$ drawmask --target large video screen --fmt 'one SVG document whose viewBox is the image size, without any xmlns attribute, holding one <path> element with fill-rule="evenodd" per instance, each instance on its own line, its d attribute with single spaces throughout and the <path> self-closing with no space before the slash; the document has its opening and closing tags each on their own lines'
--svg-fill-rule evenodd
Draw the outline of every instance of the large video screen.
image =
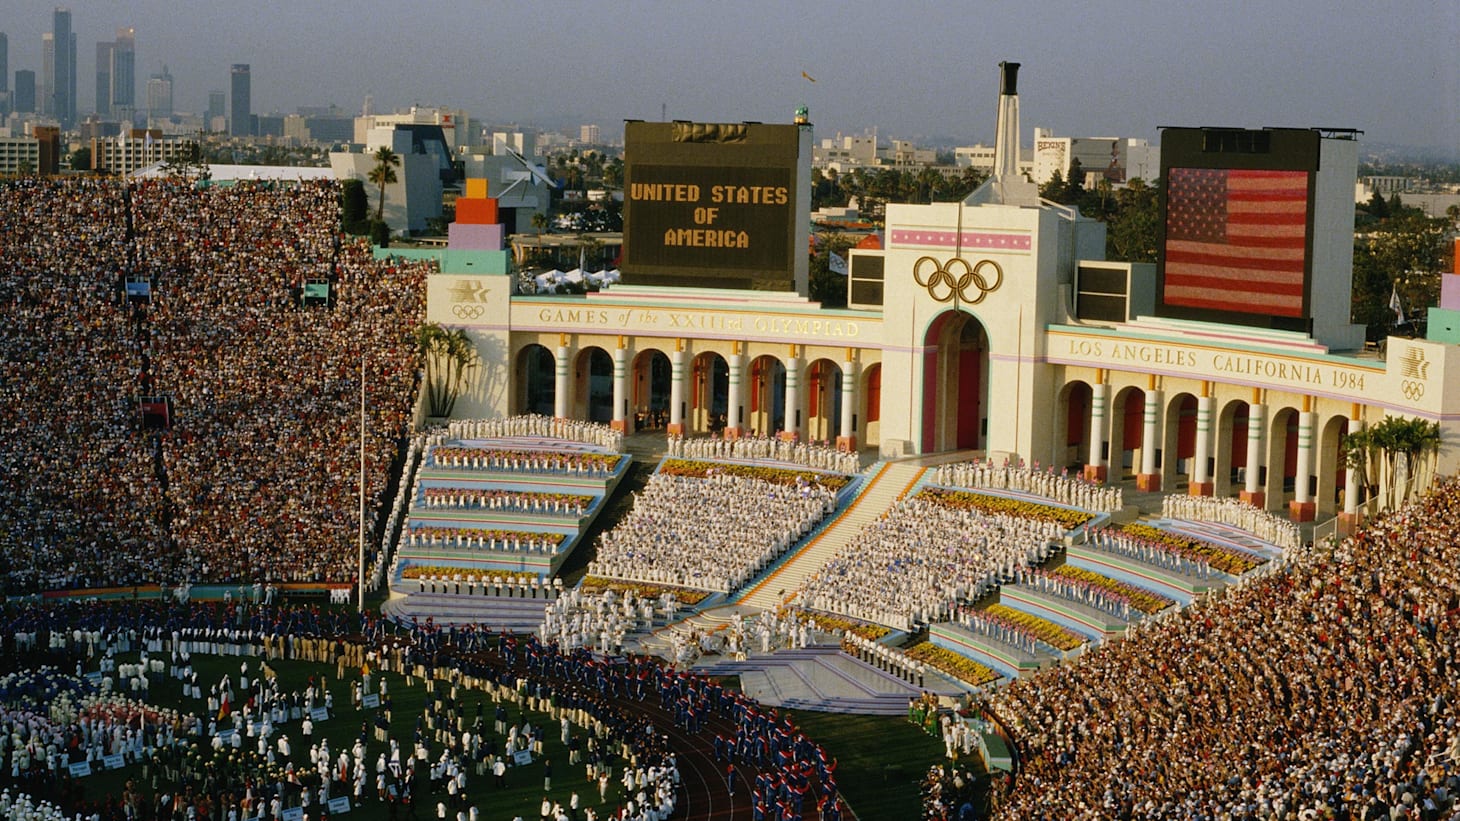
<svg viewBox="0 0 1460 821">
<path fill-rule="evenodd" d="M 623 280 L 631 284 L 794 291 L 794 251 L 799 133 L 794 125 L 662 123 L 626 123 Z"/>
<path fill-rule="evenodd" d="M 1168 305 L 1301 318 L 1304 308 L 1308 214 L 1309 176 L 1307 172 L 1195 168 L 1173 168 L 1168 176 L 1165 254 L 1165 301 Z"/>
<path fill-rule="evenodd" d="M 1302 330 L 1308 314 L 1311 273 L 1313 177 L 1317 170 L 1318 134 L 1309 130 L 1165 129 L 1162 140 L 1162 235 L 1160 247 L 1160 315 L 1232 322 Z"/>
</svg>

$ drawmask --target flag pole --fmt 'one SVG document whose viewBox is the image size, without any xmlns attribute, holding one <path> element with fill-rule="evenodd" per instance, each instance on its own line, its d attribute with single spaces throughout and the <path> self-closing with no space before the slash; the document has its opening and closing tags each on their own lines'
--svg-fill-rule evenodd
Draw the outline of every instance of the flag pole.
<svg viewBox="0 0 1460 821">
<path fill-rule="evenodd" d="M 366 432 L 365 421 L 366 398 L 365 387 L 365 357 L 362 349 L 360 365 L 360 433 L 359 456 L 358 489 L 359 519 L 358 550 L 358 610 L 363 615 L 365 607 L 365 472 L 366 468 L 365 455 L 365 436 Z"/>
</svg>

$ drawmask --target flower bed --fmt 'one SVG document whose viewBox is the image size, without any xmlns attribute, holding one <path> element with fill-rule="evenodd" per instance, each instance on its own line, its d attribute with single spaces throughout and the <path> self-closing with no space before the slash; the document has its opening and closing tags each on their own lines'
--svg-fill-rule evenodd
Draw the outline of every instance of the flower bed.
<svg viewBox="0 0 1460 821">
<path fill-rule="evenodd" d="M 1126 599 L 1132 608 L 1146 615 L 1151 615 L 1165 609 L 1175 603 L 1174 600 L 1137 586 L 1101 575 L 1094 572 L 1066 564 L 1050 572 L 1083 583 Z"/>
<path fill-rule="evenodd" d="M 938 487 L 925 487 L 913 497 L 955 509 L 975 510 L 988 515 L 1008 514 L 1022 518 L 1057 523 L 1066 530 L 1073 530 L 1094 519 L 1095 515 L 1087 512 L 1004 497 Z"/>
<path fill-rule="evenodd" d="M 994 604 L 982 611 L 972 611 L 970 615 L 994 621 L 1064 652 L 1074 651 L 1088 640 L 1079 633 L 1040 617 L 999 604 Z"/>
<path fill-rule="evenodd" d="M 727 475 L 760 480 L 782 485 L 794 486 L 801 483 L 818 484 L 833 490 L 839 490 L 847 485 L 851 479 L 849 475 L 804 470 L 681 459 L 666 459 L 660 467 L 659 472 L 667 475 L 703 478 L 713 475 Z"/>
<path fill-rule="evenodd" d="M 839 631 L 853 634 L 868 640 L 875 641 L 890 634 L 891 630 L 885 626 L 868 623 L 852 619 L 811 611 L 802 610 L 795 613 L 796 616 L 810 619 L 818 629 L 824 632 L 835 632 Z"/>
<path fill-rule="evenodd" d="M 525 574 L 521 572 L 497 569 L 467 568 L 452 566 L 426 565 L 410 565 L 402 571 L 402 579 L 414 579 L 430 577 L 445 577 L 452 578 L 459 576 L 463 581 L 516 583 L 524 577 L 530 580 L 534 574 Z"/>
<path fill-rule="evenodd" d="M 622 458 L 623 454 L 605 454 L 589 452 L 566 452 L 449 446 L 438 446 L 432 451 L 435 464 L 440 467 L 516 471 L 587 471 L 597 473 L 613 473 Z"/>
<path fill-rule="evenodd" d="M 515 539 L 522 545 L 529 545 L 534 543 L 548 545 L 555 548 L 560 547 L 567 537 L 563 533 L 537 532 L 480 528 L 463 528 L 425 526 L 410 529 L 408 535 L 414 540 L 411 544 L 426 547 L 432 546 L 432 539 L 439 539 L 442 547 L 464 546 L 464 543 L 474 539 L 479 540 L 484 547 L 491 544 L 494 539 L 501 542 L 509 542 Z"/>
<path fill-rule="evenodd" d="M 699 604 L 711 595 L 709 591 L 697 590 L 639 582 L 627 581 L 586 575 L 580 584 L 584 593 L 599 594 L 611 589 L 620 593 L 633 592 L 637 598 L 656 598 L 665 593 L 671 593 L 681 604 L 692 606 Z"/>
<path fill-rule="evenodd" d="M 939 647 L 927 642 L 922 642 L 905 651 L 905 655 L 909 658 L 926 664 L 973 686 L 982 686 L 998 679 L 1000 675 L 987 666 L 945 648 Z"/>
<path fill-rule="evenodd" d="M 1213 568 L 1232 575 L 1240 576 L 1265 563 L 1267 559 L 1240 550 L 1182 534 L 1175 533 L 1146 525 L 1133 523 L 1122 526 L 1121 530 L 1128 535 L 1153 543 L 1157 546 L 1193 560 L 1205 562 Z"/>
<path fill-rule="evenodd" d="M 433 486 L 422 489 L 422 500 L 427 507 L 460 507 L 519 512 L 583 515 L 592 505 L 595 497 L 588 495 L 546 492 L 535 492 L 467 487 L 442 487 Z"/>
</svg>

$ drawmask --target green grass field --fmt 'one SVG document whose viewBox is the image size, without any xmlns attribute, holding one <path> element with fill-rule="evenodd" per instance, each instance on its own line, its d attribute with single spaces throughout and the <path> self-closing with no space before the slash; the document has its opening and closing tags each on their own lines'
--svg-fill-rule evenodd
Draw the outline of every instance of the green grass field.
<svg viewBox="0 0 1460 821">
<path fill-rule="evenodd" d="M 526 818 L 537 818 L 544 793 L 542 759 L 553 762 L 552 799 L 567 805 L 572 791 L 580 795 L 580 806 L 597 808 L 601 817 L 617 806 L 621 786 L 616 779 L 610 782 L 606 805 L 599 802 L 597 783 L 589 785 L 583 766 L 568 767 L 568 750 L 559 742 L 560 726 L 546 714 L 522 711 L 509 704 L 510 720 L 525 716 L 536 726 L 543 727 L 544 751 L 531 765 L 508 769 L 506 789 L 494 789 L 490 773 L 480 776 L 467 772 L 467 798 L 481 810 L 483 819 L 509 819 L 519 814 Z M 355 710 L 351 704 L 351 684 L 359 674 L 342 682 L 334 678 L 335 666 L 284 660 L 269 663 L 276 670 L 281 691 L 304 690 L 309 675 L 325 676 L 334 699 L 335 717 L 315 725 L 315 741 L 327 737 L 333 755 L 352 746 L 360 734 L 362 723 L 373 721 L 375 710 Z M 407 688 L 403 676 L 374 672 L 375 678 L 384 675 L 394 704 L 391 736 L 399 740 L 403 752 L 409 752 L 418 716 L 423 713 L 429 696 L 418 678 L 414 687 Z M 208 687 L 229 673 L 236 683 L 240 663 L 247 660 L 251 676 L 258 674 L 258 659 L 246 657 L 193 656 L 193 664 L 206 697 Z M 371 769 L 365 803 L 348 814 L 352 821 L 387 819 L 387 807 L 374 796 L 374 761 L 389 745 L 374 740 L 373 729 L 367 735 L 367 764 Z M 82 786 L 87 796 L 119 795 L 128 778 L 141 784 L 141 765 L 131 765 L 126 768 L 99 773 L 83 779 Z M 206 713 L 206 701 L 182 697 L 179 682 L 166 677 L 160 684 L 154 683 L 149 701 L 160 706 L 177 706 L 188 712 Z M 276 729 L 275 740 L 280 732 L 289 735 L 295 767 L 304 766 L 310 745 L 299 735 L 299 722 L 289 722 Z M 422 818 L 435 818 L 437 801 L 446 799 L 443 794 L 419 796 L 415 814 Z M 485 725 L 490 733 L 495 704 L 481 692 Z M 462 691 L 468 717 L 474 717 L 478 691 Z M 245 739 L 245 745 L 257 744 L 255 739 Z M 434 758 L 441 748 L 433 744 Z M 150 801 L 153 791 L 144 789 Z M 136 660 L 134 654 L 121 660 Z M 430 782 L 423 777 L 420 782 L 424 786 Z"/>
</svg>

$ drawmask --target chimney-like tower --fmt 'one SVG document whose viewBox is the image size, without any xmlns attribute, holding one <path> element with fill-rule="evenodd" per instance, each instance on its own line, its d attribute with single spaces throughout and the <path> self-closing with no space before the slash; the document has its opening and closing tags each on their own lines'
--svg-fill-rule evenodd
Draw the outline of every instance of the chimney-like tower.
<svg viewBox="0 0 1460 821">
<path fill-rule="evenodd" d="M 1038 188 L 1019 171 L 1020 133 L 1017 75 L 1020 63 L 1000 62 L 1000 92 L 997 117 L 994 167 L 990 178 L 964 200 L 967 205 L 994 204 L 1025 206 L 1039 206 Z"/>
</svg>

